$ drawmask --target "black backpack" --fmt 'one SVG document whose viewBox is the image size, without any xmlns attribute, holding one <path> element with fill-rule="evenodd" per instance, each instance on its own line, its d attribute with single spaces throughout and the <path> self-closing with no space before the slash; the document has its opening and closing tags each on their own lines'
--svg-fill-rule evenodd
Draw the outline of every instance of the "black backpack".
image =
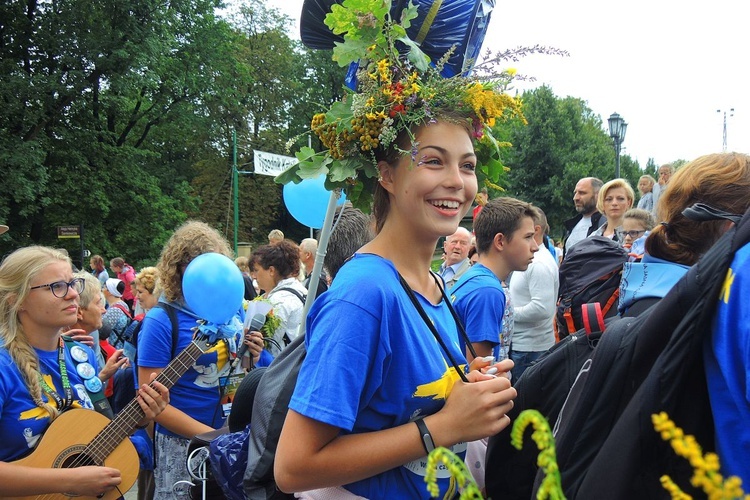
<svg viewBox="0 0 750 500">
<path fill-rule="evenodd" d="M 705 451 L 714 451 L 714 428 L 702 354 L 723 282 L 736 251 L 750 241 L 750 209 L 738 224 L 725 234 L 688 272 L 659 303 L 637 318 L 626 318 L 610 325 L 600 341 L 591 360 L 586 363 L 568 396 L 555 427 L 557 454 L 564 492 L 568 498 L 648 499 L 669 497 L 658 479 L 666 473 L 688 494 L 699 497 L 706 495 L 691 488 L 692 468 L 688 461 L 678 456 L 653 428 L 650 415 L 664 411 L 688 434 L 694 435 Z"/>
<path fill-rule="evenodd" d="M 513 422 L 523 410 L 532 408 L 537 410 L 551 422 L 556 420 L 568 392 L 573 385 L 581 367 L 592 355 L 602 333 L 598 331 L 587 334 L 582 330 L 564 338 L 529 367 L 515 384 L 518 395 L 508 415 Z M 521 451 L 515 449 L 511 444 L 511 434 L 512 426 L 508 426 L 501 432 L 489 438 L 486 456 L 486 469 L 485 484 L 488 498 L 528 500 L 531 496 L 537 471 L 537 456 L 539 452 L 534 442 L 525 439 Z"/>
<path fill-rule="evenodd" d="M 582 305 L 589 303 L 599 303 L 603 317 L 608 318 L 616 315 L 622 268 L 628 257 L 627 251 L 617 243 L 605 237 L 594 235 L 576 243 L 567 253 L 560 267 L 559 274 L 559 287 L 555 326 L 556 337 L 560 340 L 584 327 L 582 312 Z"/>
<path fill-rule="evenodd" d="M 302 333 L 287 346 L 282 351 L 265 371 L 258 386 L 253 403 L 247 466 L 243 482 L 244 492 L 249 500 L 295 498 L 278 490 L 274 478 L 274 464 L 277 445 L 302 363 L 306 356 L 305 335 Z"/>
<path fill-rule="evenodd" d="M 584 328 L 564 338 L 531 365 L 514 385 L 518 393 L 513 408 L 508 414 L 512 421 L 525 409 L 537 409 L 551 424 L 556 421 L 570 391 L 579 375 L 581 368 L 590 360 L 601 337 L 614 323 L 624 320 L 618 316 L 610 317 L 605 320 L 600 314 L 598 302 L 582 306 L 586 320 Z M 538 468 L 537 463 L 538 450 L 531 440 L 525 440 L 520 451 L 511 445 L 511 426 L 499 433 L 489 438 L 486 457 L 486 489 L 489 497 L 494 498 L 527 500 L 531 497 Z M 628 309 L 626 316 L 638 316 L 658 302 L 658 298 L 644 298 Z"/>
</svg>

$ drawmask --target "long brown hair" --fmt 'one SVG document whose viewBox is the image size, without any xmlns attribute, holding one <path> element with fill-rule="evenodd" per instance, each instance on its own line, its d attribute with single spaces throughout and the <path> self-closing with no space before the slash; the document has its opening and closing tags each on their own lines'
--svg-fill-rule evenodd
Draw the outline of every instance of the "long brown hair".
<svg viewBox="0 0 750 500">
<path fill-rule="evenodd" d="M 730 213 L 743 214 L 750 206 L 750 156 L 739 153 L 717 153 L 700 157 L 678 169 L 659 198 L 657 212 L 663 222 L 654 228 L 646 241 L 646 249 L 649 254 L 656 257 L 686 265 L 693 265 L 721 236 L 726 231 L 727 221 L 723 220 L 698 222 L 686 218 L 682 213 L 684 209 L 700 202 Z"/>
</svg>

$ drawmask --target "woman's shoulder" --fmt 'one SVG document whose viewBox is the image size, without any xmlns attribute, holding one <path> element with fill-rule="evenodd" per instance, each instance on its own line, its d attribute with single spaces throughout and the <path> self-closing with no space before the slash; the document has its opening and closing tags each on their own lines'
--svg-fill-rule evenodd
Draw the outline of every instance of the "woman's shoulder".
<svg viewBox="0 0 750 500">
<path fill-rule="evenodd" d="M 364 277 L 393 278 L 398 280 L 398 272 L 391 261 L 376 254 L 368 253 L 356 253 L 349 258 L 336 275 L 336 279 L 343 278 L 341 281 Z"/>
<path fill-rule="evenodd" d="M 394 290 L 401 289 L 398 272 L 393 264 L 385 258 L 372 254 L 355 254 L 339 271 L 332 283 L 331 288 L 320 297 L 329 300 L 342 300 L 355 304 L 362 304 L 366 307 L 373 306 L 379 308 L 381 302 L 387 303 L 396 297 Z"/>
</svg>

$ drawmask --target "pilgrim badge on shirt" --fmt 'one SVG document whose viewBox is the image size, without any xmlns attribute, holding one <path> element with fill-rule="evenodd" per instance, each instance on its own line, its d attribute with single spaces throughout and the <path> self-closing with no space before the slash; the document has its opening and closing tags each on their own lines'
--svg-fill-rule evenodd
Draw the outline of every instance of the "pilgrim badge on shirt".
<svg viewBox="0 0 750 500">
<path fill-rule="evenodd" d="M 81 377 L 86 380 L 91 379 L 96 375 L 94 367 L 90 363 L 86 362 L 82 362 L 76 366 L 76 370 Z"/>
<path fill-rule="evenodd" d="M 76 361 L 80 363 L 88 361 L 88 355 L 86 351 L 82 347 L 78 346 L 73 346 L 70 350 L 71 357 Z"/>
<path fill-rule="evenodd" d="M 86 388 L 89 392 L 94 393 L 101 391 L 103 385 L 101 381 L 98 377 L 93 377 L 86 380 L 85 379 L 84 384 Z"/>
</svg>

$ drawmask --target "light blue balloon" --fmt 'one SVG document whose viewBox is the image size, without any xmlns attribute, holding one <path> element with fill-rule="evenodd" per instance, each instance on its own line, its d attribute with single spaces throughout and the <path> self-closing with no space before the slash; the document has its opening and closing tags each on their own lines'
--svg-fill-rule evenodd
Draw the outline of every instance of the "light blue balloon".
<svg viewBox="0 0 750 500">
<path fill-rule="evenodd" d="M 185 270 L 182 281 L 183 295 L 188 307 L 200 317 L 217 325 L 225 324 L 238 312 L 244 298 L 244 281 L 241 272 L 231 259 L 221 254 L 215 253 L 205 253 L 192 260 Z"/>
<path fill-rule="evenodd" d="M 299 184 L 289 183 L 284 185 L 283 190 L 283 199 L 288 211 L 297 221 L 306 226 L 317 229 L 322 228 L 329 200 L 331 193 L 325 189 L 324 183 L 325 178 L 322 174 L 316 177 L 302 180 Z M 343 192 L 337 201 L 337 205 L 342 205 L 347 200 Z"/>
</svg>

